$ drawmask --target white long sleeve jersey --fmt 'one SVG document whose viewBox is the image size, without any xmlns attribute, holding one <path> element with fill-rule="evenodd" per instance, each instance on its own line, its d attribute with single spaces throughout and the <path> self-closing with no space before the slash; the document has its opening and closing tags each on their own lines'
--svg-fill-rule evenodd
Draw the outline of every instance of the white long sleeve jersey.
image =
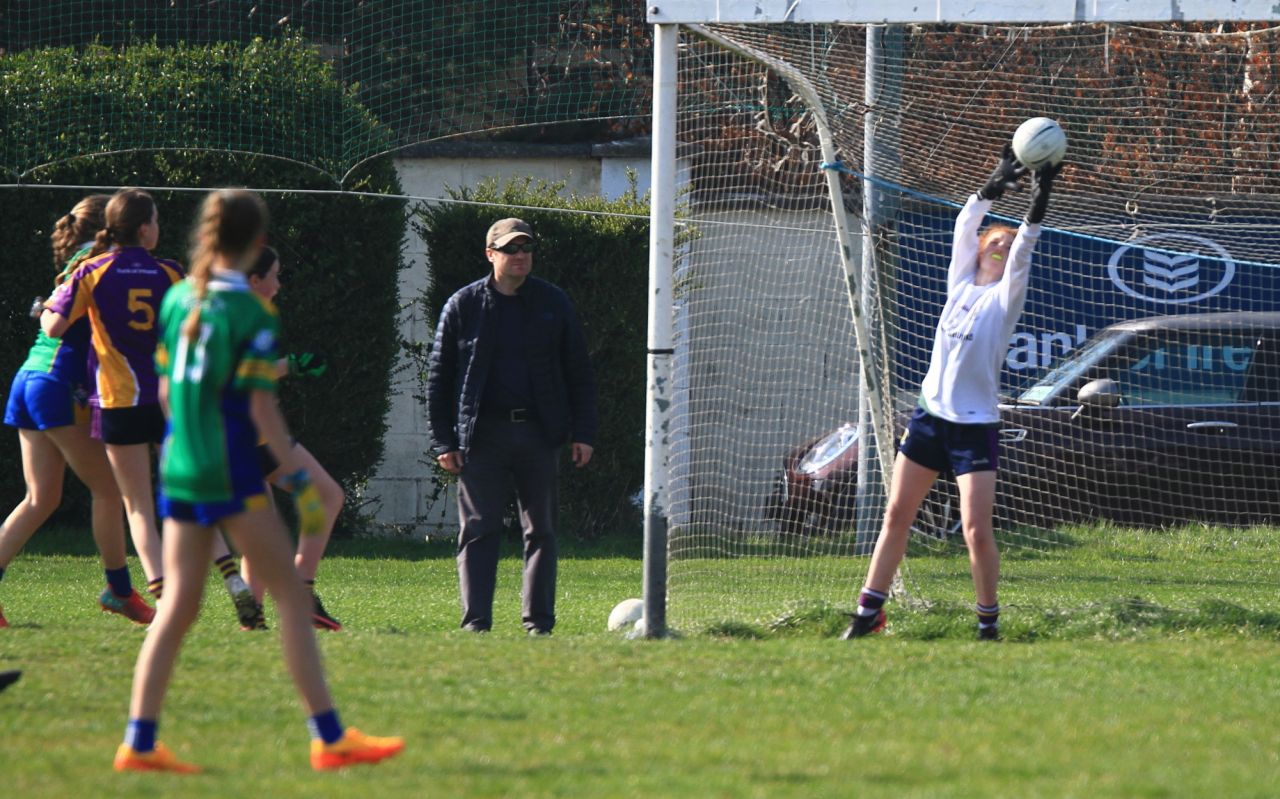
<svg viewBox="0 0 1280 799">
<path fill-rule="evenodd" d="M 1024 307 L 1033 251 L 1040 236 L 1040 225 L 1024 223 L 1018 228 L 1002 279 L 997 282 L 981 286 L 975 285 L 978 250 L 978 230 L 993 202 L 971 195 L 957 217 L 947 281 L 947 299 L 936 329 L 930 365 L 922 385 L 921 406 L 932 415 L 959 423 L 985 424 L 999 421 L 998 386 L 1002 362 L 1007 352 L 1009 342 Z"/>
</svg>

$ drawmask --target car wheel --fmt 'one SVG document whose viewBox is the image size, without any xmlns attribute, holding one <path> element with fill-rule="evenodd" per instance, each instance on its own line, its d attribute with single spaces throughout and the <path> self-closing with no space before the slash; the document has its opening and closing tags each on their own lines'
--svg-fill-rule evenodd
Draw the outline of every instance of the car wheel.
<svg viewBox="0 0 1280 799">
<path fill-rule="evenodd" d="M 939 480 L 927 496 L 919 511 L 913 531 L 939 541 L 947 541 L 963 535 L 959 506 L 959 500 L 954 484 L 945 480 Z"/>
</svg>

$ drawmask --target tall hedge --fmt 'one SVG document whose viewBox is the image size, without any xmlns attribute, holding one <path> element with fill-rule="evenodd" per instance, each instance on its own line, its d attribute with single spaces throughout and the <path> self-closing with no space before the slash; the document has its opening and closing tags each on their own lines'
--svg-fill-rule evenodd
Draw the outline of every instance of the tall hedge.
<svg viewBox="0 0 1280 799">
<path fill-rule="evenodd" d="M 417 206 L 415 227 L 427 242 L 432 281 L 420 299 L 426 317 L 434 324 L 447 298 L 459 288 L 489 273 L 491 267 L 484 254 L 484 234 L 492 221 L 514 215 L 531 223 L 539 242 L 532 273 L 557 285 L 568 294 L 580 317 L 598 384 L 600 426 L 593 459 L 586 468 L 576 469 L 565 459 L 561 464 L 559 531 L 574 538 L 593 539 L 605 534 L 638 531 L 640 515 L 633 499 L 643 484 L 648 260 L 648 207 L 634 192 L 615 201 L 597 197 L 561 196 L 562 185 L 523 180 L 501 184 L 491 181 L 449 192 L 460 202 Z M 437 481 L 446 482 L 451 476 L 438 470 Z"/>
<path fill-rule="evenodd" d="M 276 301 L 281 310 L 284 351 L 322 353 L 331 365 L 321 379 L 287 378 L 280 388 L 284 411 L 295 434 L 348 489 L 367 479 L 381 457 L 390 392 L 390 373 L 399 343 L 397 288 L 406 218 L 401 200 L 305 191 L 335 189 L 332 179 L 312 168 L 277 158 L 199 150 L 224 146 L 226 142 L 201 140 L 198 125 L 189 130 L 188 150 L 128 153 L 58 161 L 27 177 L 40 183 L 81 186 L 214 187 L 233 185 L 288 188 L 287 192 L 263 191 L 272 216 L 269 240 L 281 253 L 283 287 Z M 150 87 L 156 98 L 182 96 L 209 114 L 263 113 L 270 97 L 254 97 L 252 90 L 225 92 L 197 75 L 234 62 L 238 70 L 247 60 L 272 77 L 258 85 L 349 104 L 355 101 L 338 89 L 327 65 L 288 43 L 257 45 L 250 56 L 229 46 L 159 48 L 152 46 L 92 56 L 111 69 L 114 85 Z M 53 224 L 88 190 L 32 187 L 0 190 L 0 250 L 7 255 L 0 264 L 0 384 L 6 388 L 34 338 L 37 324 L 26 315 L 34 295 L 48 295 L 55 274 L 48 239 Z M 0 98 L 26 97 L 30 102 L 7 106 L 6 119 L 18 132 L 39 127 L 30 117 L 82 100 L 82 88 L 59 73 L 76 55 L 64 50 L 22 53 L 20 69 L 0 58 Z M 159 207 L 161 235 L 156 254 L 186 263 L 190 224 L 204 191 L 153 189 Z M 11 508 L 23 495 L 17 436 L 7 427 L 0 439 L 0 508 Z M 382 159 L 348 178 L 347 189 L 398 196 L 401 190 L 391 161 Z M 332 107 L 324 114 L 299 113 L 288 121 L 300 139 L 322 141 L 331 135 Z M 143 124 L 146 114 L 164 115 L 173 111 L 158 99 L 145 108 L 132 108 L 131 125 Z M 106 124 L 100 130 L 72 132 L 111 144 L 117 130 Z M 357 106 L 341 116 L 374 128 L 377 124 Z M 1 139 L 8 147 L 18 135 L 11 130 Z"/>
</svg>

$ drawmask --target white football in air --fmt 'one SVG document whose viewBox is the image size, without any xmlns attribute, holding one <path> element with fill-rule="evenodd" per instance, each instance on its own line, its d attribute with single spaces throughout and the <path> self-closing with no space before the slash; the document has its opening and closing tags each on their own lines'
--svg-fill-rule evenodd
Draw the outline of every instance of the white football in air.
<svg viewBox="0 0 1280 799">
<path fill-rule="evenodd" d="M 643 603 L 641 599 L 631 598 L 619 602 L 609 614 L 607 627 L 611 631 L 616 631 L 632 625 L 641 620 L 643 616 Z"/>
<path fill-rule="evenodd" d="M 1044 117 L 1036 117 L 1027 120 L 1018 127 L 1013 136 L 1012 145 L 1014 153 L 1020 163 L 1032 170 L 1037 169 L 1047 163 L 1058 164 L 1063 160 L 1067 146 L 1067 138 L 1061 127 L 1052 119 Z"/>
</svg>

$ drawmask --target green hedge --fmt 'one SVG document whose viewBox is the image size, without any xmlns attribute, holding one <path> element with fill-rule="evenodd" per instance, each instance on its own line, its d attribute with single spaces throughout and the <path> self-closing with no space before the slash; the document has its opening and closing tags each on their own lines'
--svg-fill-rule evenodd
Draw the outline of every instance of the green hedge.
<svg viewBox="0 0 1280 799">
<path fill-rule="evenodd" d="M 306 164 L 341 179 L 349 163 L 348 142 L 360 141 L 365 151 L 386 151 L 394 140 L 355 99 L 355 90 L 342 87 L 324 61 L 299 38 L 281 38 L 244 44 L 178 45 L 135 44 L 120 50 L 96 45 L 27 51 L 0 58 L 0 167 L 15 176 L 28 174 L 27 165 L 44 165 L 87 155 L 126 150 L 193 148 L 261 154 Z"/>
<path fill-rule="evenodd" d="M 323 353 L 331 366 L 321 379 L 288 378 L 280 390 L 284 409 L 294 433 L 341 482 L 352 489 L 367 479 L 381 457 L 392 370 L 399 344 L 397 290 L 406 219 L 402 200 L 295 191 L 263 193 L 272 214 L 270 241 L 281 253 L 283 287 L 279 296 L 285 351 Z M 223 147 L 226 142 L 201 140 L 199 126 L 193 126 L 184 151 L 136 152 L 60 161 L 28 177 L 41 183 L 83 186 L 212 187 L 231 185 L 316 190 L 334 190 L 333 180 L 315 169 L 280 159 L 198 149 Z M 0 248 L 7 254 L 0 268 L 4 286 L 0 293 L 0 383 L 5 389 L 33 340 L 37 324 L 26 316 L 34 295 L 48 295 L 55 274 L 48 239 L 53 223 L 88 191 L 31 187 L 0 190 Z M 158 97 L 188 92 L 193 106 L 223 114 L 252 113 L 270 98 L 229 94 L 191 75 L 227 64 L 240 64 L 247 56 L 228 46 L 203 48 L 145 48 L 112 55 L 94 54 L 113 70 L 114 85 L 154 87 Z M 4 97 L 40 98 L 38 102 L 8 107 L 5 114 L 14 128 L 34 136 L 39 124 L 30 117 L 82 99 L 82 85 L 59 74 L 73 54 L 61 50 L 21 54 L 21 70 L 0 58 Z M 286 42 L 273 47 L 256 44 L 252 60 L 273 76 L 268 85 L 304 95 L 355 105 L 336 86 L 327 65 Z M 204 192 L 155 189 L 162 235 L 156 254 L 186 263 L 189 226 Z M 0 511 L 5 513 L 24 494 L 17 437 L 10 428 L 0 439 Z M 346 189 L 398 196 L 401 190 L 391 161 L 374 161 L 347 179 Z M 331 114 L 300 114 L 289 121 L 299 139 L 321 141 L 330 135 Z M 101 140 L 109 151 L 116 130 L 107 124 L 101 130 L 73 132 L 75 136 Z M 359 107 L 351 107 L 341 117 L 376 126 Z M 82 494 L 71 510 L 87 525 Z M 153 103 L 145 112 L 163 116 L 169 111 L 163 103 Z M 1 141 L 9 147 L 15 135 L 11 129 Z"/>
<path fill-rule="evenodd" d="M 532 273 L 557 285 L 568 293 L 581 319 L 598 385 L 600 426 L 592 462 L 585 469 L 575 469 L 565 459 L 561 468 L 559 528 L 564 535 L 585 539 L 639 530 L 639 511 L 633 500 L 643 483 L 648 263 L 648 205 L 633 191 L 619 200 L 560 195 L 563 185 L 522 181 L 506 183 L 484 182 L 475 188 L 450 191 L 452 197 L 467 202 L 417 206 L 415 225 L 427 244 L 432 281 L 420 300 L 425 316 L 433 326 L 447 298 L 457 289 L 488 273 L 491 267 L 484 256 L 483 237 L 489 225 L 498 218 L 516 215 L 532 224 L 540 244 Z M 452 478 L 439 470 L 436 481 L 443 483 Z M 425 363 L 426 352 L 418 351 L 419 363 Z"/>
</svg>

